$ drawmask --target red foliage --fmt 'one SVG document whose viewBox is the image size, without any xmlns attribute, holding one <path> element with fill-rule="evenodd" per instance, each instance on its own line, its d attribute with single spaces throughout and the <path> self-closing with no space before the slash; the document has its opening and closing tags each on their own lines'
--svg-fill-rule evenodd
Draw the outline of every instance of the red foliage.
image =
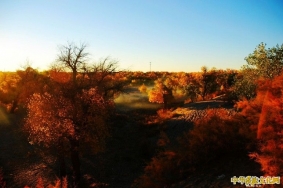
<svg viewBox="0 0 283 188">
<path fill-rule="evenodd" d="M 189 176 L 190 173 L 194 173 L 196 169 L 203 165 L 221 158 L 226 158 L 245 155 L 250 147 L 255 140 L 255 132 L 251 132 L 249 121 L 243 116 L 237 114 L 233 116 L 229 115 L 226 109 L 208 109 L 205 117 L 196 122 L 194 128 L 186 133 L 179 139 L 180 143 L 179 147 L 174 147 L 174 149 L 166 150 L 153 157 L 150 163 L 144 168 L 144 174 L 135 181 L 134 187 L 149 187 L 160 188 L 172 185 L 174 183 L 179 181 L 183 178 Z M 170 142 L 166 135 L 161 135 L 163 139 L 158 141 L 161 147 Z"/>
<path fill-rule="evenodd" d="M 71 79 L 71 75 L 72 77 L 71 73 L 65 72 L 59 72 L 55 70 L 52 70 L 48 73 L 50 74 L 50 78 L 55 81 L 59 83 L 66 83 L 70 81 Z"/>
<path fill-rule="evenodd" d="M 46 188 L 44 187 L 49 188 L 67 188 L 68 186 L 67 178 L 65 176 L 65 179 L 64 177 L 62 181 L 58 179 L 58 181 L 57 179 L 54 183 L 50 183 L 46 186 L 44 186 L 43 179 L 40 177 L 37 181 L 37 183 L 35 187 L 36 188 Z M 26 186 L 23 188 L 30 188 L 32 187 Z"/>
<path fill-rule="evenodd" d="M 283 91 L 283 75 L 280 76 L 273 79 L 275 80 L 265 80 L 259 82 L 259 88 L 257 92 L 257 96 L 254 100 L 250 101 L 245 101 L 238 103 L 238 107 L 242 108 L 242 114 L 246 116 L 248 119 L 253 120 L 253 123 L 257 125 L 257 137 L 259 144 L 258 152 L 249 155 L 261 164 L 262 170 L 266 175 L 273 176 L 283 176 L 283 114 L 283 99 L 282 95 Z"/>
</svg>

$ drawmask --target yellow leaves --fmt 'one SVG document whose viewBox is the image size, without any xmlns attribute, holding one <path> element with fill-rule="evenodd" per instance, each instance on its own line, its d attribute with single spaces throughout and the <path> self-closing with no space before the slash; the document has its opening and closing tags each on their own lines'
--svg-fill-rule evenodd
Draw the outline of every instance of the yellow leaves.
<svg viewBox="0 0 283 188">
<path fill-rule="evenodd" d="M 143 84 L 138 88 L 141 93 L 147 93 L 147 86 L 146 88 L 145 84 Z"/>
<path fill-rule="evenodd" d="M 153 89 L 148 92 L 149 98 L 149 102 L 161 103 L 165 102 L 163 100 L 163 95 L 162 91 Z"/>
</svg>

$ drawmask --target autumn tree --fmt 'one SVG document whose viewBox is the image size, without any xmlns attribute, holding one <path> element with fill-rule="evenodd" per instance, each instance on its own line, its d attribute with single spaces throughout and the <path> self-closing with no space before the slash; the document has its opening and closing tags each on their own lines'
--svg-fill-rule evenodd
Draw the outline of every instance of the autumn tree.
<svg viewBox="0 0 283 188">
<path fill-rule="evenodd" d="M 141 93 L 147 93 L 147 86 L 146 88 L 145 84 L 143 84 L 138 88 Z"/>
<path fill-rule="evenodd" d="M 238 99 L 242 99 L 244 98 L 249 100 L 255 97 L 256 95 L 257 81 L 257 77 L 254 76 L 254 74 L 253 70 L 247 69 L 245 69 L 241 71 L 239 75 L 237 75 L 235 84 L 234 85 L 234 90 L 233 92 Z"/>
<path fill-rule="evenodd" d="M 271 79 L 281 74 L 283 66 L 283 43 L 280 47 L 278 44 L 276 47 L 266 49 L 266 44 L 262 43 L 260 43 L 254 51 L 253 53 L 248 55 L 245 59 L 247 62 L 247 64 L 243 66 L 243 69 L 250 69 L 254 71 L 255 76 L 262 77 L 269 79 Z"/>
<path fill-rule="evenodd" d="M 170 86 L 165 85 L 164 80 L 163 82 L 160 78 L 155 81 L 154 89 L 153 87 L 148 93 L 149 98 L 149 102 L 159 103 L 163 103 L 164 104 L 164 108 L 167 108 L 169 104 L 173 101 L 174 101 L 173 93 L 172 92 L 172 88 L 170 88 Z M 166 80 L 168 81 L 167 78 Z"/>
<path fill-rule="evenodd" d="M 247 102 L 240 102 L 238 106 L 242 108 L 243 111 L 251 117 L 251 116 L 257 119 L 257 138 L 259 147 L 257 152 L 252 153 L 250 156 L 254 159 L 261 164 L 262 170 L 266 175 L 271 176 L 282 176 L 283 172 L 282 170 L 283 164 L 282 158 L 283 156 L 283 138 L 282 131 L 283 133 L 282 124 L 283 120 L 282 109 L 283 103 L 282 98 L 283 84 L 283 75 L 274 78 L 274 80 L 262 80 L 259 84 L 257 92 L 257 95 L 255 99 Z"/>
<path fill-rule="evenodd" d="M 211 94 L 217 90 L 216 76 L 216 72 L 215 69 L 208 70 L 208 68 L 204 66 L 200 69 L 202 70 L 201 77 L 199 81 L 201 86 L 200 90 L 200 94 L 203 100 L 205 100 L 208 95 Z"/>
<path fill-rule="evenodd" d="M 19 78 L 17 74 L 13 73 L 4 73 L 1 75 L 0 90 L 0 97 L 1 103 L 5 105 L 10 112 L 13 113 L 14 111 L 12 107 L 13 106 L 15 106 L 14 109 L 16 109 L 16 105 L 15 105 L 19 94 L 17 86 L 19 81 Z"/>
<path fill-rule="evenodd" d="M 25 124 L 25 128 L 29 134 L 29 140 L 34 143 L 38 144 L 42 144 L 46 146 L 57 146 L 57 149 L 63 151 L 66 144 L 69 145 L 69 151 L 73 168 L 73 187 L 80 187 L 80 161 L 79 156 L 83 143 L 87 143 L 92 149 L 99 150 L 103 148 L 107 136 L 109 135 L 107 123 L 113 104 L 113 98 L 115 93 L 121 90 L 124 85 L 123 79 L 114 79 L 118 63 L 107 58 L 96 64 L 90 64 L 86 62 L 89 60 L 89 55 L 86 51 L 86 44 L 78 46 L 70 42 L 68 45 L 59 47 L 60 51 L 56 63 L 56 70 L 52 71 L 54 80 L 52 80 L 55 93 L 51 92 L 42 94 L 34 94 L 29 102 L 28 111 L 28 116 Z M 64 163 L 63 154 L 59 152 L 62 169 L 63 173 Z M 63 72 L 67 73 L 64 79 L 60 79 L 60 74 L 64 76 Z"/>
<path fill-rule="evenodd" d="M 191 102 L 195 102 L 197 99 L 198 95 L 200 92 L 198 83 L 193 80 L 186 86 L 187 97 L 188 96 L 190 98 Z"/>
<path fill-rule="evenodd" d="M 197 75 L 194 73 L 189 73 L 185 74 L 181 74 L 183 75 L 179 78 L 178 79 L 180 87 L 183 89 L 185 96 L 189 97 L 189 98 L 191 102 L 195 102 L 197 99 L 200 93 L 200 83 L 198 82 Z"/>
<path fill-rule="evenodd" d="M 20 104 L 21 105 L 25 106 L 27 102 L 29 97 L 34 93 L 40 93 L 44 92 L 45 88 L 46 90 L 48 85 L 46 75 L 40 73 L 35 69 L 33 68 L 28 64 L 22 68 L 25 68 L 22 70 L 17 70 L 16 73 L 5 73 L 4 78 L 3 76 L 0 85 L 0 98 L 1 102 L 7 105 L 10 112 L 13 114 Z"/>
<path fill-rule="evenodd" d="M 254 52 L 248 55 L 245 59 L 248 63 L 242 67 L 241 72 L 242 76 L 238 78 L 235 84 L 235 91 L 236 95 L 240 98 L 244 97 L 249 99 L 255 97 L 256 90 L 257 86 L 257 80 L 261 78 L 271 80 L 282 73 L 283 63 L 283 45 L 274 47 L 266 49 L 266 44 L 262 43 L 257 46 Z"/>
<path fill-rule="evenodd" d="M 164 103 L 163 95 L 163 91 L 164 85 L 161 79 L 156 79 L 154 83 L 155 83 L 154 88 L 151 89 L 148 93 L 149 98 L 149 102 L 160 103 Z"/>
</svg>

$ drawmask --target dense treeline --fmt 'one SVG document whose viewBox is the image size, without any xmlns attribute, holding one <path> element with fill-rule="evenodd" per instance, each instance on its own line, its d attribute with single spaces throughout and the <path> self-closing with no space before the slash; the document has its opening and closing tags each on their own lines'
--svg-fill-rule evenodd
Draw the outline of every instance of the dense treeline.
<svg viewBox="0 0 283 188">
<path fill-rule="evenodd" d="M 174 100 L 186 100 L 192 102 L 209 99 L 210 99 L 220 95 L 231 102 L 237 98 L 229 98 L 233 92 L 235 83 L 239 78 L 241 74 L 239 71 L 233 70 L 218 70 L 214 68 L 208 71 L 206 67 L 202 67 L 203 72 L 190 73 L 180 72 L 176 73 L 162 72 L 128 72 L 124 71 L 114 72 L 110 75 L 113 77 L 107 79 L 120 80 L 124 85 L 120 86 L 143 86 L 143 92 L 148 92 L 149 100 L 151 102 L 164 103 L 163 94 L 167 92 L 171 93 Z M 17 71 L 16 73 L 9 73 L 1 72 L 1 89 L 0 93 L 1 97 L 1 102 L 7 106 L 12 114 L 18 106 L 25 106 L 29 97 L 34 93 L 41 93 L 47 91 L 48 87 L 52 89 L 49 82 L 51 80 L 62 83 L 67 82 L 71 79 L 73 73 L 65 72 L 59 72 L 55 69 L 43 72 L 39 72 L 31 67 L 27 67 L 26 69 Z M 78 73 L 77 77 L 85 76 L 84 73 Z M 104 84 L 97 81 L 92 85 Z M 120 93 L 112 92 L 112 95 Z M 110 91 L 112 86 L 108 86 Z"/>
</svg>

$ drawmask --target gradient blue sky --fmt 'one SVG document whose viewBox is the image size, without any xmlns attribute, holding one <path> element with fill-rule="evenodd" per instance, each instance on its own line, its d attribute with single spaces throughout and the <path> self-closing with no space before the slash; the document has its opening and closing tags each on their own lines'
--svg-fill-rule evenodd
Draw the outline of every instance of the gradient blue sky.
<svg viewBox="0 0 283 188">
<path fill-rule="evenodd" d="M 201 66 L 205 65 L 209 67 L 239 69 L 245 62 L 244 58 L 255 49 L 260 42 L 266 43 L 268 48 L 283 43 L 283 0 L 275 0 L 178 0 L 145 0 L 141 1 L 137 0 L 82 0 L 78 1 L 64 0 L 35 0 L 1 0 L 0 5 L 0 70 L 13 71 L 29 60 L 34 68 L 47 69 L 56 58 L 58 51 L 58 45 L 65 44 L 69 41 L 77 43 L 85 42 L 89 45 L 87 49 L 91 54 L 91 58 L 95 61 L 107 56 L 119 60 L 119 68 L 134 71 L 149 71 L 149 62 L 152 62 L 152 71 L 199 71 Z"/>
</svg>

